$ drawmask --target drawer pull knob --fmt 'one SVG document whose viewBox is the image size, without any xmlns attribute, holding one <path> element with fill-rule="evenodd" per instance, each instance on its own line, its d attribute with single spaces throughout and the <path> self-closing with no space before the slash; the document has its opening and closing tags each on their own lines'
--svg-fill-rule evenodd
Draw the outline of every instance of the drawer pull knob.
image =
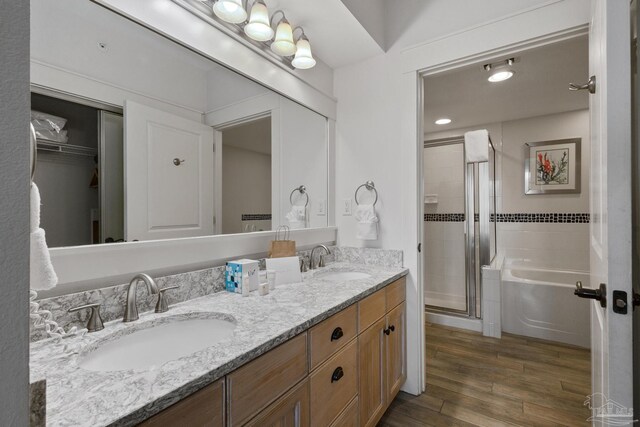
<svg viewBox="0 0 640 427">
<path fill-rule="evenodd" d="M 394 332 L 395 331 L 395 327 L 394 325 L 390 325 L 389 328 L 391 332 Z"/>
<path fill-rule="evenodd" d="M 383 329 L 384 334 L 386 335 L 390 335 L 391 331 L 392 330 L 388 328 L 384 328 L 386 329 Z"/>
<path fill-rule="evenodd" d="M 331 337 L 331 341 L 335 341 L 340 339 L 344 335 L 343 331 L 341 327 L 336 327 L 332 333 Z"/>
<path fill-rule="evenodd" d="M 344 372 L 342 367 L 337 367 L 334 371 L 332 375 L 331 380 L 332 383 L 338 381 L 344 376 Z"/>
</svg>

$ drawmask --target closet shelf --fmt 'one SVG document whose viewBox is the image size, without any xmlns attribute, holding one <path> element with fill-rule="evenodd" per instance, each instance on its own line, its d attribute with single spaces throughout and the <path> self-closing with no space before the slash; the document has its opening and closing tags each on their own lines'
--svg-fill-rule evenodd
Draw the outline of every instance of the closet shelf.
<svg viewBox="0 0 640 427">
<path fill-rule="evenodd" d="M 37 149 L 40 150 L 50 152 L 58 152 L 56 153 L 75 155 L 92 157 L 96 155 L 97 151 L 93 148 L 52 141 L 43 139 L 37 139 Z"/>
</svg>

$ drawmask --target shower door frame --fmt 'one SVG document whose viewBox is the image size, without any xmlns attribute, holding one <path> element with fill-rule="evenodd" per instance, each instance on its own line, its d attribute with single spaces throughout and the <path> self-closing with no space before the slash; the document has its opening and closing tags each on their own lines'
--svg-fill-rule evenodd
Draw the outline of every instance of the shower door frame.
<svg viewBox="0 0 640 427">
<path fill-rule="evenodd" d="M 430 312 L 458 316 L 473 319 L 480 319 L 482 307 L 478 311 L 478 303 L 481 298 L 482 288 L 478 286 L 481 282 L 481 266 L 492 264 L 495 255 L 491 250 L 491 216 L 490 203 L 493 204 L 494 222 L 497 221 L 495 190 L 495 169 L 496 165 L 495 148 L 489 139 L 490 153 L 493 157 L 493 162 L 467 163 L 463 135 L 454 136 L 423 141 L 423 149 L 441 146 L 461 144 L 463 148 L 462 153 L 464 161 L 463 171 L 464 175 L 464 197 L 465 201 L 464 210 L 464 218 L 465 270 L 466 310 L 461 310 L 425 304 L 425 309 Z M 476 210 L 478 214 L 478 234 L 476 232 L 475 221 Z M 492 166 L 494 179 L 490 181 L 489 167 Z M 490 198 L 490 185 L 494 185 L 493 198 Z M 479 241 L 478 251 L 476 251 L 476 233 Z M 497 245 L 496 229 L 494 227 L 494 241 Z M 476 188 L 478 193 L 478 204 L 475 198 Z M 489 200 L 489 203 L 481 203 L 481 200 Z M 479 263 L 475 261 L 477 255 Z M 478 167 L 476 172 L 476 163 Z"/>
</svg>

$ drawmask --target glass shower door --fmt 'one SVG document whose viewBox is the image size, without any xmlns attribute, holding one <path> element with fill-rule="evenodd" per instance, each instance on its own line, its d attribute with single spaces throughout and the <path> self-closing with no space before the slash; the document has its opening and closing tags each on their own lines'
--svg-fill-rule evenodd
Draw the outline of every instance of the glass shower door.
<svg viewBox="0 0 640 427">
<path fill-rule="evenodd" d="M 425 294 L 425 305 L 429 308 L 460 313 L 468 313 L 467 266 L 465 196 L 466 174 L 463 142 L 460 140 L 443 142 L 435 141 L 425 144 L 424 155 L 424 166 L 425 216 L 424 220 L 425 264 L 424 272 Z"/>
<path fill-rule="evenodd" d="M 481 266 L 490 264 L 496 252 L 495 209 L 495 151 L 490 144 L 489 161 L 466 164 L 464 149 L 464 137 L 449 138 L 429 141 L 424 144 L 424 207 L 425 211 L 424 224 L 425 235 L 424 270 L 425 306 L 431 311 L 441 311 L 476 318 L 481 318 Z"/>
</svg>

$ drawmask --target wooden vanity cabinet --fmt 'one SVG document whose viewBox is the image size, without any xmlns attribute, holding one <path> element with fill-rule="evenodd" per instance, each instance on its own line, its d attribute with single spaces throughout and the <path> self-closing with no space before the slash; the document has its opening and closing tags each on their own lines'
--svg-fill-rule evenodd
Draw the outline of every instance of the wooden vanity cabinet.
<svg viewBox="0 0 640 427">
<path fill-rule="evenodd" d="M 139 426 L 148 427 L 185 426 L 214 427 L 220 427 L 224 426 L 224 385 L 225 387 L 224 379 L 220 379 L 212 384 L 196 392 L 157 414 L 139 424 Z"/>
</svg>

